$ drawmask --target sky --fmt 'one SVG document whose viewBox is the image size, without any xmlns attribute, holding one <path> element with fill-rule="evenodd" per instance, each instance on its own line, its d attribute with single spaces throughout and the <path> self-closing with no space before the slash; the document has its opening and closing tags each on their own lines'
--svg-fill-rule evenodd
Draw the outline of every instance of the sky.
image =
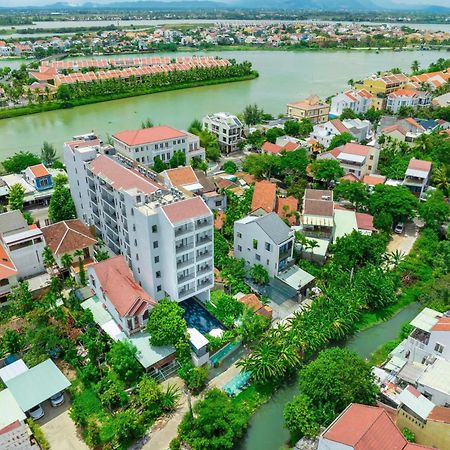
<svg viewBox="0 0 450 450">
<path fill-rule="evenodd" d="M 37 6 L 55 3 L 59 1 L 67 3 L 81 4 L 86 2 L 90 0 L 0 0 L 0 6 L 9 6 L 7 7 L 16 6 Z M 450 6 L 450 0 L 390 0 L 394 3 L 421 5 L 435 5 Z M 92 2 L 97 3 L 110 3 L 119 0 L 92 0 Z M 232 0 L 218 0 L 224 2 L 232 2 Z M 169 0 L 158 0 L 161 1 L 171 1 Z M 382 0 L 378 0 L 379 3 L 382 3 Z M 130 1 L 137 1 L 135 0 L 127 0 Z M 178 1 L 184 1 L 182 0 L 175 0 Z M 128 1 L 126 0 L 120 0 L 123 1 Z M 276 5 L 276 0 L 274 2 Z"/>
</svg>

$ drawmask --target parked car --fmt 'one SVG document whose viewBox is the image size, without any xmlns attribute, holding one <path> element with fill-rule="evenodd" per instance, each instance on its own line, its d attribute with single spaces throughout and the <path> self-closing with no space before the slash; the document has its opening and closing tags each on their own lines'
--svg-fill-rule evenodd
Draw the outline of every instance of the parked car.
<svg viewBox="0 0 450 450">
<path fill-rule="evenodd" d="M 44 415 L 44 411 L 40 404 L 38 404 L 38 405 L 29 410 L 28 412 L 30 416 L 33 420 L 37 420 L 43 417 Z"/>
<path fill-rule="evenodd" d="M 402 234 L 404 230 L 404 224 L 403 222 L 399 222 L 395 227 L 394 232 L 397 234 Z"/>
<path fill-rule="evenodd" d="M 54 407 L 55 407 L 59 406 L 63 404 L 65 400 L 63 392 L 59 392 L 50 398 L 51 405 Z"/>
</svg>

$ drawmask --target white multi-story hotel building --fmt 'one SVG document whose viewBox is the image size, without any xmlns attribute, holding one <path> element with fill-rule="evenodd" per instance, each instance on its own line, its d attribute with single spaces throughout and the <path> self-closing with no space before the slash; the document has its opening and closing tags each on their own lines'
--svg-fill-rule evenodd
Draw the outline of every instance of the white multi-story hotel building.
<svg viewBox="0 0 450 450">
<path fill-rule="evenodd" d="M 342 113 L 344 109 L 349 109 L 358 114 L 362 113 L 366 113 L 372 105 L 372 101 L 373 95 L 364 89 L 358 90 L 349 90 L 338 94 L 331 98 L 330 116 L 339 117 Z"/>
<path fill-rule="evenodd" d="M 163 162 L 168 163 L 176 151 L 182 151 L 186 156 L 186 161 L 189 162 L 192 158 L 197 157 L 203 159 L 205 158 L 205 150 L 200 145 L 199 138 L 193 134 L 183 131 L 178 130 L 168 126 L 155 126 L 150 128 L 144 128 L 136 130 L 128 130 L 117 133 L 112 136 L 113 144 L 117 151 L 142 164 L 149 165 L 153 165 L 155 157 L 159 156 Z"/>
<path fill-rule="evenodd" d="M 218 112 L 220 113 L 211 114 L 203 118 L 203 127 L 212 133 L 217 136 L 219 146 L 224 153 L 229 153 L 239 149 L 238 144 L 242 140 L 243 132 L 243 126 L 240 120 L 236 116 L 226 112 Z"/>
<path fill-rule="evenodd" d="M 78 217 L 88 225 L 95 226 L 97 238 L 101 238 L 115 254 L 122 254 L 140 285 L 157 301 L 166 296 L 178 302 L 194 295 L 203 300 L 207 300 L 213 283 L 213 215 L 201 197 L 188 197 L 176 188 L 167 188 L 158 182 L 157 174 L 126 157 L 116 153 L 111 146 L 104 146 L 97 140 L 86 141 L 82 139 L 65 143 L 64 157 L 69 177 L 71 193 L 75 203 Z"/>
</svg>

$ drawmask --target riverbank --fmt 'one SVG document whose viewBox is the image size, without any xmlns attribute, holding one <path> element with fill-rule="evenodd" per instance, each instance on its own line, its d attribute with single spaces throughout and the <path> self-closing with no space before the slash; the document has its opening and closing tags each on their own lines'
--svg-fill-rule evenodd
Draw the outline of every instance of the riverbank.
<svg viewBox="0 0 450 450">
<path fill-rule="evenodd" d="M 251 74 L 242 76 L 200 81 L 196 81 L 152 88 L 139 91 L 117 93 L 67 101 L 56 101 L 48 102 L 21 107 L 9 109 L 0 110 L 0 119 L 4 119 L 62 109 L 67 109 L 79 106 L 110 101 L 115 100 L 151 94 L 192 88 L 244 81 L 252 80 L 259 76 L 258 72 L 254 71 Z"/>
</svg>

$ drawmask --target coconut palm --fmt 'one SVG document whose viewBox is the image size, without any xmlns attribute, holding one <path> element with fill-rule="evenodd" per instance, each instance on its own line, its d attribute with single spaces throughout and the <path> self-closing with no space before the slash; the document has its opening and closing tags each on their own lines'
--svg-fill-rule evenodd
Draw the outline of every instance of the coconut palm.
<svg viewBox="0 0 450 450">
<path fill-rule="evenodd" d="M 444 194 L 444 195 L 448 196 L 450 192 L 450 174 L 446 167 L 444 166 L 440 166 L 442 167 L 439 167 L 434 171 L 432 176 L 433 180 L 433 184 L 436 188 L 441 190 Z"/>
<path fill-rule="evenodd" d="M 55 263 L 54 257 L 51 249 L 47 246 L 43 249 L 43 257 L 44 265 L 48 268 L 52 267 Z"/>
<path fill-rule="evenodd" d="M 312 260 L 314 251 L 314 249 L 319 247 L 320 246 L 319 243 L 315 240 L 308 240 L 308 244 L 309 248 L 311 251 L 310 259 Z"/>
<path fill-rule="evenodd" d="M 414 60 L 411 65 L 411 69 L 413 73 L 417 73 L 420 69 L 420 64 L 418 60 Z"/>
<path fill-rule="evenodd" d="M 61 263 L 65 270 L 66 268 L 66 270 L 70 269 L 71 265 L 72 265 L 73 259 L 71 255 L 66 253 L 67 254 L 62 255 L 61 259 Z"/>
</svg>

